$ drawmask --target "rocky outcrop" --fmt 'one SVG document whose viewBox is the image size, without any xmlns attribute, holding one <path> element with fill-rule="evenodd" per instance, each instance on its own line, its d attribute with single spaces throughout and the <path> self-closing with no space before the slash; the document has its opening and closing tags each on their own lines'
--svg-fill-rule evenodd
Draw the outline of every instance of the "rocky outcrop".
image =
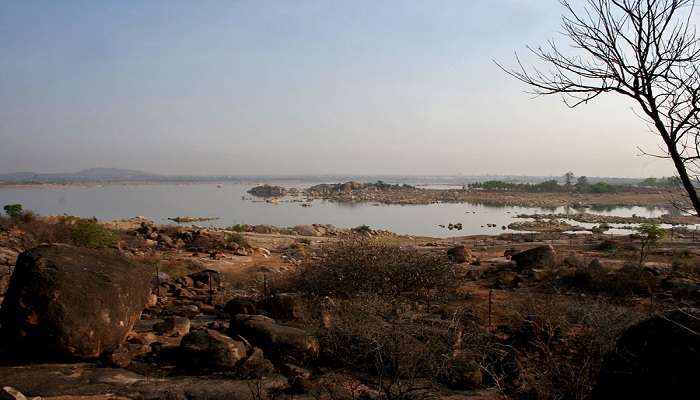
<svg viewBox="0 0 700 400">
<path fill-rule="evenodd" d="M 697 397 L 697 379 L 700 362 L 700 309 L 679 309 L 652 317 L 633 326 L 623 333 L 617 343 L 616 348 L 605 357 L 594 393 L 593 399 L 689 399 Z"/>
<path fill-rule="evenodd" d="M 116 347 L 122 343 L 138 318 L 147 301 L 150 291 L 149 272 L 143 267 L 113 252 L 106 252 L 64 245 L 44 245 L 22 253 L 19 257 L 5 298 L 0 311 L 0 322 L 4 338 L 14 349 L 31 352 L 36 351 L 48 356 L 69 356 L 87 358 L 97 357 L 104 351 Z"/>
<path fill-rule="evenodd" d="M 273 186 L 265 184 L 266 185 L 257 186 L 252 188 L 247 192 L 250 194 L 257 197 L 265 197 L 263 198 L 272 197 L 282 197 L 288 194 L 288 192 L 286 188 L 278 186 Z"/>
</svg>

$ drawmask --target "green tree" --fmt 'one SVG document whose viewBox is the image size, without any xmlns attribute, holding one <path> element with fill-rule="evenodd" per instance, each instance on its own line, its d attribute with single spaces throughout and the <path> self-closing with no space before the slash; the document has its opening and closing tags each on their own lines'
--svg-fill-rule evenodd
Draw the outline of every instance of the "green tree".
<svg viewBox="0 0 700 400">
<path fill-rule="evenodd" d="M 22 214 L 23 209 L 21 204 L 8 204 L 3 207 L 4 210 L 7 215 L 12 218 L 16 218 Z"/>
<path fill-rule="evenodd" d="M 645 223 L 637 227 L 636 230 L 641 239 L 639 266 L 642 267 L 645 260 L 651 247 L 655 244 L 665 235 L 665 231 L 657 224 L 653 223 Z"/>
<path fill-rule="evenodd" d="M 588 190 L 589 184 L 586 176 L 581 176 L 577 178 L 577 183 L 576 181 L 575 187 L 577 191 L 584 192 Z"/>
<path fill-rule="evenodd" d="M 564 176 L 565 186 L 567 190 L 570 190 L 572 188 L 574 177 L 575 177 L 573 172 L 570 171 L 564 174 Z"/>
</svg>

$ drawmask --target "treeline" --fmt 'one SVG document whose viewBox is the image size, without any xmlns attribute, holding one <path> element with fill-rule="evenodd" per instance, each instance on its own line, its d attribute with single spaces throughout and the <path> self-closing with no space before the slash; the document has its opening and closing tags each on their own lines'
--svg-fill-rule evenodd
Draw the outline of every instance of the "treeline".
<svg viewBox="0 0 700 400">
<path fill-rule="evenodd" d="M 654 178 L 647 178 L 635 184 L 613 184 L 603 181 L 599 181 L 591 184 L 586 176 L 575 177 L 572 173 L 566 173 L 563 178 L 563 183 L 555 179 L 548 180 L 538 183 L 516 183 L 497 180 L 491 180 L 469 184 L 468 188 L 474 190 L 504 191 L 527 192 L 540 192 L 544 193 L 563 192 L 594 193 L 609 193 L 631 191 L 641 188 L 668 189 L 679 187 L 678 179 L 674 177 Z"/>
</svg>

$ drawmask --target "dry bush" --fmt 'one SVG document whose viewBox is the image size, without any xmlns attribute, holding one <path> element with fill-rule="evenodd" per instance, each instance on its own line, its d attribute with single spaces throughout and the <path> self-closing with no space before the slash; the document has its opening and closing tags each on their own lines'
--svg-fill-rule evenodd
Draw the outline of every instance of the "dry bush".
<svg viewBox="0 0 700 400">
<path fill-rule="evenodd" d="M 187 259 L 166 259 L 160 261 L 158 264 L 160 271 L 166 273 L 173 279 L 183 276 L 202 271 L 208 268 L 195 260 Z"/>
<path fill-rule="evenodd" d="M 659 285 L 658 278 L 653 274 L 641 267 L 635 264 L 630 263 L 617 270 L 611 271 L 601 267 L 595 267 L 591 266 L 579 268 L 572 272 L 561 276 L 560 282 L 566 287 L 573 288 L 583 291 L 599 295 L 618 298 L 627 298 L 633 296 L 648 296 L 656 291 Z"/>
<path fill-rule="evenodd" d="M 240 233 L 234 232 L 236 233 L 227 233 L 224 239 L 228 246 L 230 244 L 234 244 L 239 247 L 244 248 L 250 248 L 252 247 L 248 240 L 247 240 L 245 236 Z"/>
<path fill-rule="evenodd" d="M 675 257 L 672 262 L 672 270 L 674 275 L 679 276 L 685 276 L 695 278 L 700 278 L 700 259 L 691 257 Z"/>
<path fill-rule="evenodd" d="M 325 245 L 314 259 L 306 259 L 296 280 L 296 284 L 299 289 L 309 295 L 334 296 L 349 298 L 359 293 L 370 293 L 389 296 L 395 296 L 403 294 L 413 297 L 428 295 L 432 289 L 444 289 L 454 283 L 454 266 L 443 254 L 421 252 L 412 247 L 402 247 L 383 243 L 367 239 L 349 239 Z"/>
<path fill-rule="evenodd" d="M 524 393 L 539 399 L 588 399 L 605 354 L 614 347 L 616 340 L 623 331 L 641 318 L 640 314 L 628 308 L 611 305 L 601 301 L 583 300 L 557 295 L 536 297 L 526 296 L 511 304 L 511 314 L 509 323 L 512 345 L 518 350 L 522 368 L 521 376 L 522 386 L 514 391 L 515 397 Z"/>
<path fill-rule="evenodd" d="M 448 380 L 461 372 L 469 363 L 480 375 L 482 368 L 487 370 L 489 361 L 493 359 L 493 346 L 490 336 L 461 310 L 456 311 L 452 318 L 443 319 L 421 313 L 408 304 L 389 300 L 385 297 L 365 295 L 352 299 L 338 300 L 329 309 L 331 327 L 322 329 L 317 333 L 321 342 L 322 360 L 330 366 L 367 374 L 379 393 L 382 399 L 414 399 L 428 396 L 435 382 Z"/>
</svg>

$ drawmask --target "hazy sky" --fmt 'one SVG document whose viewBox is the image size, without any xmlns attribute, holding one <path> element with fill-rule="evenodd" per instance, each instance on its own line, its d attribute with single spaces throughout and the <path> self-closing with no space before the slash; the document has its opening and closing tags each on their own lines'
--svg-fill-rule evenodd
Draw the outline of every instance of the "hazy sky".
<svg viewBox="0 0 700 400">
<path fill-rule="evenodd" d="M 588 176 L 635 176 L 670 175 L 671 163 L 638 155 L 637 145 L 652 151 L 659 142 L 633 114 L 630 103 L 611 97 L 576 110 L 567 109 L 558 97 L 531 99 L 523 86 L 500 71 L 491 60 L 513 64 L 513 51 L 557 36 L 561 11 L 557 0 L 358 1 L 305 0 L 59 1 L 3 0 L 0 4 L 0 172 L 26 171 L 63 172 L 93 167 L 117 167 L 178 174 L 290 174 L 306 173 L 381 174 L 480 174 L 559 175 L 568 170 Z"/>
</svg>

